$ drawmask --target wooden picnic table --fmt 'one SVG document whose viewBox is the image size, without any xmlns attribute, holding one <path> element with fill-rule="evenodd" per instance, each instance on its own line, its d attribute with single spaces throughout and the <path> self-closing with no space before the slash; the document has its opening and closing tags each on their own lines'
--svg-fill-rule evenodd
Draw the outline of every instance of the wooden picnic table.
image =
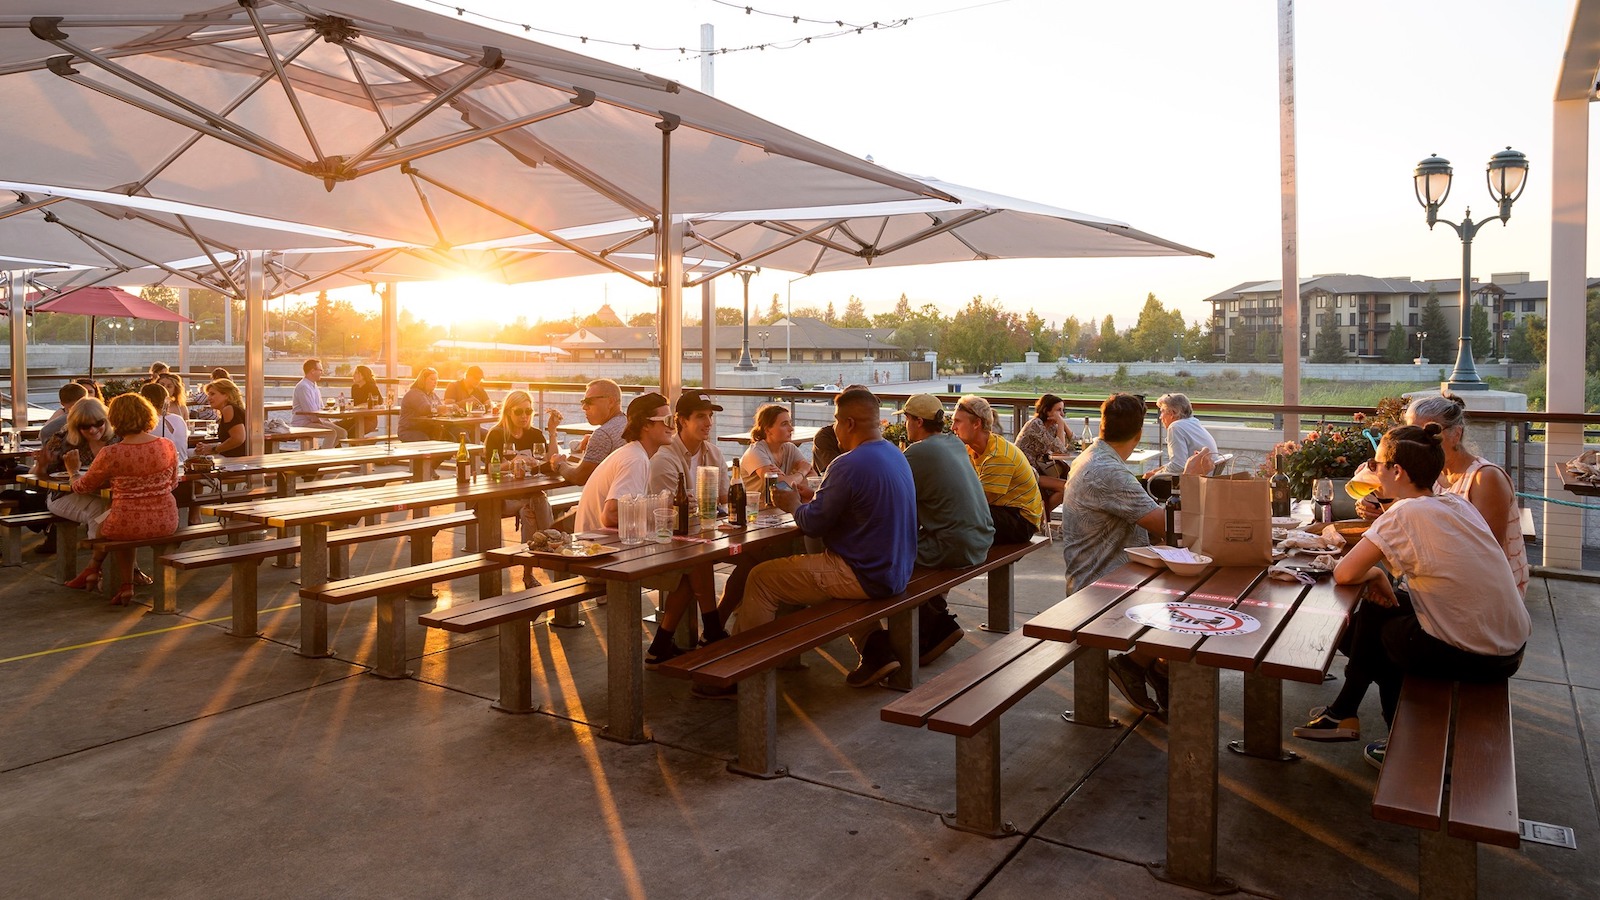
<svg viewBox="0 0 1600 900">
<path fill-rule="evenodd" d="M 311 450 L 287 451 L 255 456 L 220 458 L 217 471 L 224 475 L 266 475 L 277 479 L 279 496 L 294 496 L 298 478 L 316 474 L 327 468 L 355 465 L 410 465 L 414 482 L 434 479 L 436 463 L 455 455 L 459 448 L 457 444 L 445 441 L 401 442 L 394 441 L 356 447 L 321 448 Z M 482 445 L 469 444 L 468 449 L 474 456 L 481 455 Z"/>
<path fill-rule="evenodd" d="M 802 444 L 812 442 L 821 428 L 817 426 L 796 426 L 793 431 L 791 442 L 797 444 Z M 749 445 L 752 441 L 751 434 L 747 431 L 735 434 L 719 435 L 717 440 Z"/>
<path fill-rule="evenodd" d="M 453 480 L 434 480 L 319 494 L 206 506 L 201 510 L 219 517 L 249 521 L 285 532 L 300 527 L 301 581 L 302 590 L 328 583 L 328 536 L 331 529 L 371 515 L 429 509 L 438 506 L 470 505 L 476 512 L 476 545 L 481 551 L 500 546 L 504 501 L 567 484 L 561 477 L 548 476 L 490 481 L 487 476 L 477 476 L 464 485 Z M 301 656 L 328 657 L 326 605 L 316 600 L 301 596 Z M 497 597 L 501 591 L 501 574 L 497 571 L 480 574 L 479 597 Z"/>
<path fill-rule="evenodd" d="M 306 441 L 314 441 L 329 437 L 334 433 L 327 427 L 295 425 L 286 425 L 282 431 L 264 431 L 264 441 L 269 453 L 283 443 L 294 441 L 302 442 L 302 447 Z"/>
<path fill-rule="evenodd" d="M 509 565 L 531 565 L 607 581 L 607 650 L 609 723 L 604 736 L 630 744 L 644 741 L 643 689 L 642 598 L 644 578 L 688 571 L 699 566 L 727 561 L 747 550 L 795 540 L 800 530 L 786 514 L 773 524 L 757 524 L 735 530 L 711 528 L 661 544 L 650 540 L 634 546 L 624 546 L 616 533 L 580 534 L 579 538 L 619 549 L 616 553 L 591 557 L 564 557 L 532 553 L 523 545 L 486 550 L 488 556 L 501 558 Z"/>
<path fill-rule="evenodd" d="M 1217 873 L 1217 820 L 1219 708 L 1219 670 L 1227 669 L 1245 672 L 1244 740 L 1229 747 L 1247 755 L 1276 760 L 1295 758 L 1282 750 L 1282 679 L 1321 684 L 1335 654 L 1337 643 L 1358 601 L 1360 586 L 1336 586 L 1329 578 L 1307 585 L 1269 580 L 1263 566 L 1209 568 L 1199 576 L 1184 576 L 1128 562 L 1024 624 L 1024 635 L 1060 641 L 1075 641 L 1085 649 L 1078 659 L 1075 680 L 1095 681 L 1104 693 L 1105 652 L 1142 649 L 1168 661 L 1170 684 L 1167 822 L 1167 859 L 1155 872 L 1158 878 L 1210 891 L 1232 884 Z M 1173 629 L 1141 625 L 1128 614 L 1140 606 L 1151 612 L 1171 603 L 1199 604 Z"/>
<path fill-rule="evenodd" d="M 1564 490 L 1580 496 L 1600 496 L 1600 485 L 1593 484 L 1579 479 L 1568 471 L 1563 463 L 1561 470 L 1562 485 Z"/>
</svg>

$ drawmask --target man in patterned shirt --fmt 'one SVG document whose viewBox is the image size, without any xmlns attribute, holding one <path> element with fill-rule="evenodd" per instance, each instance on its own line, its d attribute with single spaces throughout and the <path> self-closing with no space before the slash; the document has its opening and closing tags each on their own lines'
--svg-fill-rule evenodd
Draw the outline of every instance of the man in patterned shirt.
<svg viewBox="0 0 1600 900">
<path fill-rule="evenodd" d="M 571 484 L 581 485 L 586 483 L 594 469 L 615 450 L 626 443 L 622 436 L 628 418 L 622 413 L 620 385 L 609 379 L 598 379 L 587 383 L 582 405 L 587 422 L 598 427 L 573 453 L 582 455 L 575 460 L 557 455 L 554 460 L 555 471 Z"/>
<path fill-rule="evenodd" d="M 989 504 L 994 526 L 994 544 L 1026 543 L 1038 531 L 1043 511 L 1043 504 L 1037 481 L 1031 466 L 1022 452 L 995 432 L 997 422 L 992 407 L 984 398 L 969 394 L 959 401 L 952 420 L 952 431 L 966 446 L 969 457 L 978 476 Z"/>
<path fill-rule="evenodd" d="M 1065 487 L 1062 522 L 1067 595 L 1071 595 L 1127 561 L 1124 547 L 1149 545 L 1150 536 L 1165 537 L 1165 510 L 1146 492 L 1124 463 L 1141 440 L 1146 409 L 1142 396 L 1120 393 L 1111 395 L 1101 406 L 1100 437 L 1073 461 Z M 1156 670 L 1156 658 L 1130 653 L 1110 660 L 1109 675 L 1128 702 L 1146 712 L 1156 713 L 1165 703 L 1166 675 Z M 1202 448 L 1185 463 L 1185 474 L 1205 474 L 1211 471 L 1210 451 Z M 1157 700 L 1151 699 L 1145 682 L 1156 688 Z"/>
</svg>

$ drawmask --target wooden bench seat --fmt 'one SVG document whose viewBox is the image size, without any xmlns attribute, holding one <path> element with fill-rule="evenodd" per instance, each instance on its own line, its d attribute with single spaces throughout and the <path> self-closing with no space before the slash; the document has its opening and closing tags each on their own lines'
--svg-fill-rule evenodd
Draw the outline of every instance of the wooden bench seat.
<svg viewBox="0 0 1600 900">
<path fill-rule="evenodd" d="M 388 471 L 360 474 L 342 475 L 335 477 L 318 479 L 297 484 L 295 490 L 297 494 L 312 494 L 379 486 L 411 481 L 413 475 L 408 471 L 392 471 Z"/>
<path fill-rule="evenodd" d="M 916 684 L 918 649 L 917 606 L 980 575 L 990 575 L 991 600 L 995 602 L 998 585 L 1009 626 L 1012 565 L 1026 555 L 1049 544 L 1048 538 L 1038 537 L 1025 544 L 998 545 L 990 550 L 984 562 L 969 567 L 950 569 L 916 569 L 905 590 L 891 597 L 874 600 L 829 600 L 665 662 L 657 671 L 670 677 L 686 678 L 710 688 L 738 687 L 739 757 L 729 770 L 757 777 L 774 777 L 783 773 L 776 763 L 776 668 L 785 661 L 880 619 L 889 618 L 891 644 L 902 667 L 889 678 L 890 687 L 909 689 Z"/>
<path fill-rule="evenodd" d="M 1000 716 L 1079 655 L 1081 648 L 1074 644 L 1029 637 L 1015 631 L 882 708 L 879 716 L 886 722 L 955 735 L 956 812 L 943 817 L 947 826 L 995 837 L 1011 834 L 1016 830 L 1002 819 L 1001 798 Z"/>
<path fill-rule="evenodd" d="M 14 513 L 0 516 L 0 526 L 5 532 L 4 544 L 0 551 L 3 555 L 3 566 L 21 566 L 21 548 L 22 532 L 25 527 L 50 524 L 57 519 L 53 514 L 47 511 L 29 513 Z"/>
<path fill-rule="evenodd" d="M 1372 806 L 1373 818 L 1419 828 L 1419 874 L 1422 896 L 1476 898 L 1478 843 L 1517 848 L 1520 843 L 1509 689 L 1507 683 L 1473 684 L 1408 676 L 1403 684 Z"/>
<path fill-rule="evenodd" d="M 523 713 L 538 711 L 532 700 L 532 650 L 530 624 L 546 612 L 567 608 L 584 601 L 605 596 L 606 588 L 603 582 L 589 582 L 582 578 L 570 578 L 507 595 L 478 600 L 420 616 L 420 624 L 454 633 L 469 633 L 492 627 L 498 629 L 500 695 L 493 708 L 506 712 Z"/>
<path fill-rule="evenodd" d="M 184 526 L 169 534 L 150 538 L 122 540 L 101 538 L 83 541 L 85 545 L 106 550 L 114 563 L 124 554 L 134 554 L 134 564 L 137 565 L 137 551 L 144 548 L 152 548 L 152 565 L 150 575 L 152 582 L 151 598 L 152 612 L 160 614 L 174 614 L 178 612 L 176 582 L 168 577 L 160 562 L 161 555 L 190 541 L 225 538 L 234 544 L 241 535 L 262 530 L 260 526 L 248 523 L 213 522 L 190 526 Z M 123 571 L 121 564 L 113 564 L 106 582 L 108 590 L 117 591 L 121 586 L 115 573 Z"/>
<path fill-rule="evenodd" d="M 261 561 L 300 550 L 300 537 L 290 536 L 242 545 L 166 554 L 159 562 L 181 572 L 228 565 L 233 567 L 230 583 L 232 622 L 229 633 L 243 638 L 258 635 L 258 568 Z M 329 578 L 338 579 L 348 575 L 348 549 L 354 545 L 394 538 L 413 538 L 413 562 L 429 562 L 433 536 L 441 530 L 469 524 L 476 520 L 469 510 L 439 515 L 332 531 L 329 535 Z M 175 578 L 167 582 L 175 585 Z"/>
<path fill-rule="evenodd" d="M 315 604 L 337 605 L 371 598 L 376 600 L 377 629 L 373 674 L 386 678 L 404 678 L 411 674 L 405 667 L 406 639 L 405 603 L 411 590 L 476 575 L 495 573 L 494 578 L 508 564 L 480 552 L 430 563 L 343 579 L 300 589 L 302 617 L 326 611 L 310 608 Z"/>
</svg>

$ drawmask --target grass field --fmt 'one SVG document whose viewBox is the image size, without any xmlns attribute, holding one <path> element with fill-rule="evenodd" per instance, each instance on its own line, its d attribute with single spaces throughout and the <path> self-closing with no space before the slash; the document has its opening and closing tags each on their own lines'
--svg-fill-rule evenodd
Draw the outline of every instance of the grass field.
<svg viewBox="0 0 1600 900">
<path fill-rule="evenodd" d="M 1036 397 L 1048 392 L 1070 399 L 1102 399 L 1114 390 L 1141 393 L 1152 399 L 1166 392 L 1182 392 L 1192 401 L 1283 403 L 1283 381 L 1282 377 L 1225 371 L 1219 375 L 1197 376 L 1172 376 L 1156 374 L 1128 374 L 1123 376 L 1089 377 L 1067 381 L 1045 378 L 1005 382 L 986 391 L 991 395 Z M 1398 397 L 1408 392 L 1438 387 L 1438 382 L 1345 381 L 1302 379 L 1300 402 L 1305 405 L 1372 407 L 1383 397 Z M 1490 386 L 1495 389 L 1524 392 L 1522 383 L 1490 378 Z"/>
</svg>

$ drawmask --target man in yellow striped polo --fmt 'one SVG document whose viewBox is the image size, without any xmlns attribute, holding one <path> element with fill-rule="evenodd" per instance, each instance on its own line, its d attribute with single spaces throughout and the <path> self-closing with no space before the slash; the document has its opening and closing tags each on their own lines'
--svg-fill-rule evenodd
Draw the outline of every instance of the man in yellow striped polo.
<svg viewBox="0 0 1600 900">
<path fill-rule="evenodd" d="M 1042 498 L 1033 470 L 1024 454 L 1014 445 L 996 433 L 998 423 L 991 405 L 982 397 L 967 395 L 959 401 L 952 420 L 952 431 L 964 444 L 981 483 L 992 514 L 995 528 L 994 544 L 1024 543 L 1038 532 L 1043 512 Z"/>
</svg>

